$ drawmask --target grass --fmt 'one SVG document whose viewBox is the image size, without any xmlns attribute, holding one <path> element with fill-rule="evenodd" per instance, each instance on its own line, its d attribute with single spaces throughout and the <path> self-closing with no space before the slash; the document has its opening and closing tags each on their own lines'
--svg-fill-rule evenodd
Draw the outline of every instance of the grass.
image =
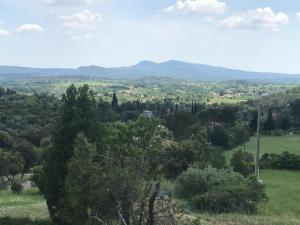
<svg viewBox="0 0 300 225">
<path fill-rule="evenodd" d="M 0 217 L 8 217 L 19 218 L 28 217 L 32 219 L 48 219 L 48 214 L 47 209 L 44 198 L 39 194 L 37 189 L 29 189 L 24 191 L 20 194 L 15 194 L 8 190 L 2 191 L 0 193 Z"/>
<path fill-rule="evenodd" d="M 296 135 L 276 136 L 262 136 L 261 139 L 260 146 L 260 150 L 261 154 L 266 153 L 275 153 L 279 154 L 285 151 L 296 154 L 300 154 L 300 135 Z M 246 151 L 250 152 L 254 154 L 255 154 L 256 148 L 256 137 L 252 137 L 249 142 L 246 143 Z M 233 153 L 234 152 L 239 149 L 243 149 L 243 146 L 239 146 L 229 151 L 225 152 L 226 159 L 230 159 Z"/>
<path fill-rule="evenodd" d="M 262 170 L 261 177 L 263 181 L 266 186 L 266 190 L 269 200 L 267 204 L 262 209 L 261 214 L 268 216 L 276 215 L 277 216 L 286 216 L 292 218 L 297 217 L 300 224 L 300 171 L 295 171 L 273 170 Z"/>
</svg>

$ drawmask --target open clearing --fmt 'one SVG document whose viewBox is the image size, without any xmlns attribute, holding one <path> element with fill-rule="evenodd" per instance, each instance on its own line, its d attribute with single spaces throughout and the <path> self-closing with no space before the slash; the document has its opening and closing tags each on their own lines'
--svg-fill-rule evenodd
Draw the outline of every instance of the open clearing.
<svg viewBox="0 0 300 225">
<path fill-rule="evenodd" d="M 285 151 L 288 151 L 289 153 L 300 154 L 300 135 L 296 134 L 292 135 L 280 136 L 262 136 L 261 139 L 260 146 L 260 150 L 261 154 L 268 153 L 275 153 L 279 154 Z M 256 150 L 256 137 L 251 137 L 250 141 L 246 143 L 246 151 L 247 151 L 254 154 Z M 243 146 L 239 146 L 229 151 L 225 152 L 226 159 L 230 159 L 234 151 L 236 151 L 239 149 L 243 149 Z"/>
</svg>

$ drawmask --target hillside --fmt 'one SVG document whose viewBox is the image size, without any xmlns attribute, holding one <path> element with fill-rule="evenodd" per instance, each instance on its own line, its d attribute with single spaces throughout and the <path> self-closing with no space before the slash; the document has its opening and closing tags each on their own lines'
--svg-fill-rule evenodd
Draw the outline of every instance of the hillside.
<svg viewBox="0 0 300 225">
<path fill-rule="evenodd" d="M 0 66 L 0 79 L 5 80 L 9 80 L 34 77 L 39 76 L 92 76 L 113 79 L 132 79 L 150 76 L 165 76 L 177 79 L 200 81 L 214 81 L 237 80 L 253 80 L 277 82 L 300 82 L 300 75 L 272 73 L 253 72 L 231 69 L 200 64 L 196 64 L 172 60 L 160 63 L 148 61 L 142 61 L 135 65 L 127 67 L 120 67 L 108 68 L 96 66 L 83 66 L 75 69 L 69 68 L 32 68 L 8 66 Z"/>
</svg>

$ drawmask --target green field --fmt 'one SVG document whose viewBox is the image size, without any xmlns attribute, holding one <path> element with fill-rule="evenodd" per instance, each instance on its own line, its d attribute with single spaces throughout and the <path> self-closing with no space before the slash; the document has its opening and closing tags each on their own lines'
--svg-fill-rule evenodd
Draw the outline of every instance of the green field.
<svg viewBox="0 0 300 225">
<path fill-rule="evenodd" d="M 300 135 L 296 135 L 276 136 L 263 136 L 261 137 L 260 146 L 260 152 L 261 154 L 266 153 L 275 153 L 279 154 L 285 151 L 296 154 L 300 154 Z M 254 154 L 256 150 L 256 137 L 252 137 L 249 142 L 246 143 L 246 151 L 250 152 Z M 239 149 L 243 149 L 243 146 L 239 146 L 229 151 L 225 152 L 226 159 L 230 159 L 233 152 Z"/>
</svg>

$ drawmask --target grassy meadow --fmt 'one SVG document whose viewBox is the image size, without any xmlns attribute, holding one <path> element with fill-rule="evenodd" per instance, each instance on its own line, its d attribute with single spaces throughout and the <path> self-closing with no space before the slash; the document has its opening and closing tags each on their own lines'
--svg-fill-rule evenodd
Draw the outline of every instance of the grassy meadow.
<svg viewBox="0 0 300 225">
<path fill-rule="evenodd" d="M 279 154 L 284 152 L 285 151 L 296 154 L 300 154 L 300 135 L 298 134 L 292 134 L 294 135 L 278 136 L 263 136 L 261 137 L 260 146 L 260 152 L 261 154 L 268 153 L 274 153 Z M 255 154 L 256 150 L 256 137 L 251 137 L 250 141 L 246 143 L 246 151 Z M 226 159 L 230 159 L 233 153 L 239 149 L 243 149 L 243 146 L 239 146 L 229 151 L 225 152 Z"/>
</svg>

